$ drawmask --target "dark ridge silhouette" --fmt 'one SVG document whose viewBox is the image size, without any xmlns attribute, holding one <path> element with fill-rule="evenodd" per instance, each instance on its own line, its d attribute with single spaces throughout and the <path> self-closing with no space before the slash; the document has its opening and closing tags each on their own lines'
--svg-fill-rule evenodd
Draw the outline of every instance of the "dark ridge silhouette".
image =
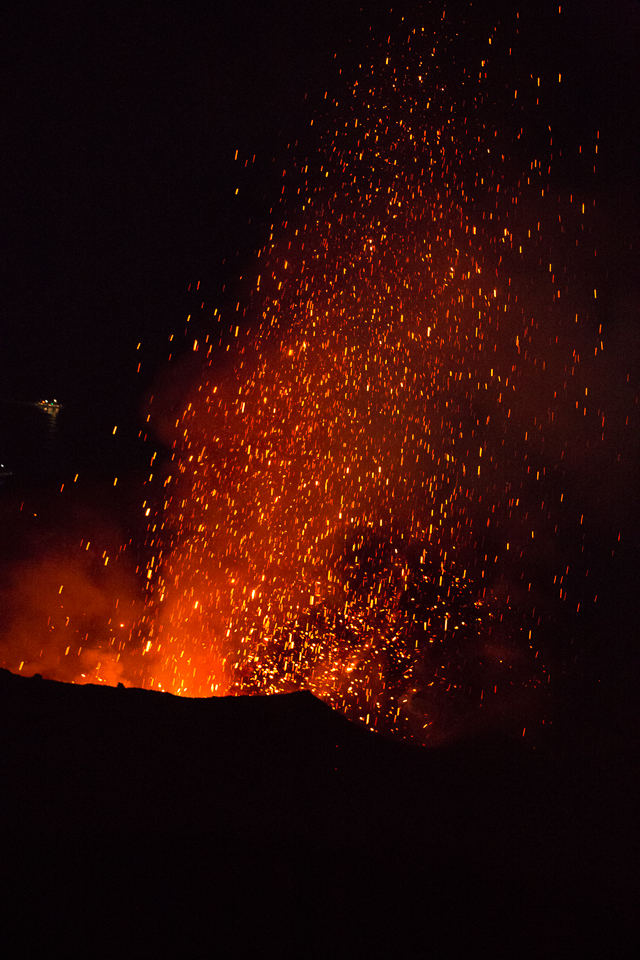
<svg viewBox="0 0 640 960">
<path fill-rule="evenodd" d="M 590 760 L 556 746 L 534 752 L 493 733 L 429 750 L 390 742 L 351 723 L 307 692 L 268 697 L 189 699 L 137 689 L 69 685 L 36 677 L 27 680 L 0 669 L 0 707 L 3 795 L 3 902 L 7 907 L 3 933 L 7 957 L 133 958 L 258 956 L 331 957 L 566 957 L 630 955 L 635 876 L 629 852 L 634 819 L 629 770 L 624 757 Z"/>
</svg>

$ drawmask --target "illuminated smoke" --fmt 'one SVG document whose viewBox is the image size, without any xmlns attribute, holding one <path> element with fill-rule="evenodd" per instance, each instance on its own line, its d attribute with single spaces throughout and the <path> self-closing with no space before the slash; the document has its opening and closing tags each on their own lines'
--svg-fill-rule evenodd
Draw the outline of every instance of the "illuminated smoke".
<svg viewBox="0 0 640 960">
<path fill-rule="evenodd" d="M 0 664 L 27 677 L 37 673 L 49 678 L 73 683 L 132 684 L 142 655 L 140 650 L 125 644 L 140 615 L 140 592 L 123 549 L 121 533 L 93 510 L 68 510 L 58 505 L 59 524 L 52 520 L 45 509 L 35 512 L 19 509 L 9 498 L 3 505 L 2 524 L 7 544 L 20 537 L 20 555 L 4 566 L 0 590 L 1 620 Z"/>
</svg>

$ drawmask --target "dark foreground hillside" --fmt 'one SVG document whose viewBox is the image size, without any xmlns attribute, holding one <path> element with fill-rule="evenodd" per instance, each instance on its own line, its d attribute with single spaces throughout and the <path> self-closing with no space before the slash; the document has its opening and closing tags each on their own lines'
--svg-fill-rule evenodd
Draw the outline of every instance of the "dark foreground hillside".
<svg viewBox="0 0 640 960">
<path fill-rule="evenodd" d="M 495 735 L 428 751 L 390 743 L 355 726 L 308 693 L 269 697 L 192 700 L 135 689 L 75 686 L 0 672 L 0 737 L 3 769 L 2 858 L 5 957 L 159 958 L 292 956 L 297 957 L 622 957 L 630 955 L 633 905 L 632 794 L 625 758 L 603 750 L 600 759 L 560 750 L 530 752 Z"/>
</svg>

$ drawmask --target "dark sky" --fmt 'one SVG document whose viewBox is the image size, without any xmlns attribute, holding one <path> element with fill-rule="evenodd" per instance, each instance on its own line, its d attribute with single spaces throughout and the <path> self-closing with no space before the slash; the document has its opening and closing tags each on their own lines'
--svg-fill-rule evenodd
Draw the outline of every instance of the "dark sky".
<svg viewBox="0 0 640 960">
<path fill-rule="evenodd" d="M 134 368 L 136 342 L 166 344 L 166 333 L 175 331 L 191 306 L 184 297 L 188 283 L 201 278 L 210 297 L 224 261 L 262 245 L 268 212 L 280 192 L 273 160 L 297 134 L 309 112 L 303 95 L 318 93 L 334 53 L 343 46 L 337 3 L 96 4 L 74 0 L 48 6 L 44 13 L 18 4 L 6 28 L 2 109 L 5 290 L 2 305 L 2 395 L 18 398 L 58 395 L 69 402 L 80 402 L 96 390 L 108 395 L 116 381 L 129 397 L 140 383 L 122 384 L 122 375 Z M 237 148 L 241 158 L 256 155 L 252 179 L 243 183 L 243 197 L 234 198 L 239 165 L 233 161 Z"/>
<path fill-rule="evenodd" d="M 140 404 L 167 353 L 168 334 L 181 332 L 183 319 L 196 305 L 187 285 L 201 279 L 202 298 L 213 308 L 266 238 L 281 186 L 281 161 L 296 139 L 303 154 L 308 148 L 309 117 L 320 114 L 325 89 L 336 89 L 338 63 L 346 69 L 367 55 L 371 26 L 380 43 L 397 17 L 388 4 L 364 4 L 347 0 L 185 2 L 97 2 L 62 0 L 44 6 L 15 2 L 3 17 L 1 132 L 2 144 L 2 292 L 0 327 L 0 398 L 31 399 L 53 395 L 95 424 L 94 439 L 114 423 L 137 425 Z M 523 35 L 518 69 L 562 69 L 565 80 L 552 107 L 554 126 L 574 145 L 598 128 L 602 144 L 595 190 L 612 210 L 610 222 L 633 224 L 637 209 L 637 2 L 564 3 L 563 34 L 557 31 L 556 3 L 520 4 Z M 514 20 L 512 4 L 476 4 L 479 34 L 492 19 Z M 568 183 L 586 175 L 580 167 L 563 166 L 556 175 Z M 619 262 L 620 238 L 610 229 L 611 265 Z M 246 171 L 241 162 L 255 155 L 255 160 Z M 409 11 L 416 4 L 393 4 Z"/>
</svg>

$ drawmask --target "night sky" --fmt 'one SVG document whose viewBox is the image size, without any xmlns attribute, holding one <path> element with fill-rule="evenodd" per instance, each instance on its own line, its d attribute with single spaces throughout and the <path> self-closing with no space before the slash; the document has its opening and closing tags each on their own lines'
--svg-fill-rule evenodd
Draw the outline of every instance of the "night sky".
<svg viewBox="0 0 640 960">
<path fill-rule="evenodd" d="M 220 305 L 222 283 L 231 283 L 266 239 L 282 181 L 280 163 L 292 142 L 300 141 L 299 155 L 309 152 L 309 117 L 321 115 L 324 90 L 339 90 L 338 63 L 346 71 L 381 40 L 393 16 L 383 4 L 332 3 L 88 4 L 76 1 L 50 5 L 35 16 L 28 4 L 16 4 L 4 18 L 2 68 L 3 207 L 2 396 L 19 400 L 54 395 L 68 404 L 89 404 L 92 413 L 126 416 L 151 382 L 170 333 L 177 333 L 192 305 L 186 286 L 201 279 L 205 303 Z M 626 232 L 637 226 L 637 85 L 634 70 L 638 22 L 636 3 L 592 3 L 564 4 L 564 35 L 548 30 L 556 4 L 522 4 L 522 31 L 526 30 L 531 71 L 559 66 L 565 79 L 549 105 L 554 131 L 568 147 L 601 133 L 595 181 L 575 158 L 553 172 L 560 186 L 584 180 L 608 210 L 603 265 L 616 272 L 609 286 L 632 285 L 632 263 L 620 263 L 622 222 Z M 501 17 L 512 20 L 507 7 L 483 3 L 478 30 Z M 142 376 L 135 377 L 137 342 L 149 351 Z M 248 173 L 240 165 L 256 155 Z"/>
<path fill-rule="evenodd" d="M 394 5 L 324 2 L 117 3 L 97 4 L 74 0 L 46 5 L 13 4 L 4 17 L 2 45 L 2 316 L 0 322 L 0 399 L 14 401 L 57 397 L 71 423 L 65 463 L 57 468 L 55 483 L 78 472 L 98 477 L 135 475 L 149 454 L 137 437 L 144 428 L 144 400 L 179 369 L 189 376 L 188 344 L 181 339 L 188 313 L 203 331 L 214 325 L 212 313 L 243 295 L 242 277 L 251 270 L 255 251 L 267 242 L 288 159 L 315 150 L 309 119 L 322 117 L 325 90 L 335 94 L 359 61 L 370 57 L 411 4 Z M 612 346 L 611 397 L 615 401 L 619 358 L 638 374 L 638 44 L 640 9 L 636 2 L 562 2 L 562 6 L 529 2 L 519 4 L 522 39 L 517 70 L 526 75 L 562 73 L 562 83 L 543 106 L 564 157 L 552 170 L 552 189 L 588 193 L 597 203 L 598 263 L 589 267 L 598 290 L 599 319 Z M 633 450 L 625 449 L 621 471 L 585 480 L 586 498 L 611 485 L 606 510 L 631 533 L 606 581 L 617 584 L 601 617 L 616 626 L 599 644 L 587 670 L 589 691 L 599 685 L 606 644 L 623 640 L 611 657 L 613 686 L 627 676 L 633 626 L 631 599 L 637 566 L 636 550 L 638 477 Z M 512 4 L 477 4 L 478 36 L 499 19 L 515 26 Z M 596 174 L 577 146 L 595 141 L 599 130 Z M 602 699 L 601 714 L 621 699 L 613 691 Z"/>
<path fill-rule="evenodd" d="M 103 427 L 128 420 L 135 426 L 140 402 L 167 354 L 167 336 L 177 333 L 193 305 L 186 288 L 200 280 L 203 299 L 220 304 L 222 286 L 242 274 L 242 265 L 264 242 L 280 188 L 280 158 L 309 125 L 309 118 L 336 72 L 332 55 L 346 51 L 348 35 L 362 28 L 357 7 L 337 3 L 273 4 L 88 4 L 72 2 L 52 6 L 36 16 L 19 4 L 5 29 L 3 101 L 4 287 L 2 329 L 2 396 L 13 400 L 54 396 L 70 407 L 86 406 L 87 419 Z M 237 197 L 240 163 L 233 162 L 237 149 L 241 158 L 256 157 Z M 141 340 L 145 363 L 138 378 L 136 346 Z"/>
</svg>

